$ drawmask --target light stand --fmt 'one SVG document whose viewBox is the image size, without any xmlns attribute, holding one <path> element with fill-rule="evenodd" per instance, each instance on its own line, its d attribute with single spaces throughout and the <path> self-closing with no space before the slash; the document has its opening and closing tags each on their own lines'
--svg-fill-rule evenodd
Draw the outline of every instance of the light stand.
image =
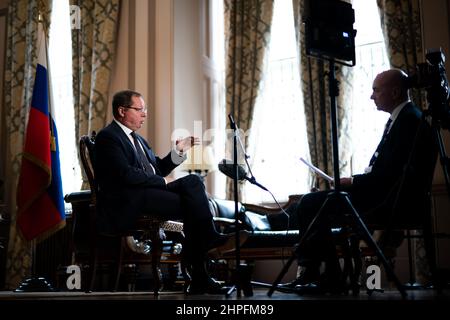
<svg viewBox="0 0 450 320">
<path fill-rule="evenodd" d="M 351 202 L 347 193 L 341 191 L 339 168 L 338 138 L 337 131 L 336 102 L 336 96 L 338 96 L 338 84 L 335 78 L 335 70 L 334 59 L 329 59 L 329 87 L 332 134 L 334 181 L 335 189 L 328 194 L 325 201 L 299 241 L 298 246 L 300 249 L 304 243 L 321 219 L 326 218 L 323 214 L 329 206 L 334 206 L 336 209 L 338 205 L 341 210 L 346 208 L 352 215 L 357 226 L 357 231 L 359 231 L 370 248 L 374 250 L 376 254 L 383 264 L 387 274 L 394 282 L 402 297 L 406 297 L 407 293 L 393 271 L 386 258 L 377 244 L 372 237 L 369 231 Z M 291 257 L 287 262 L 273 283 L 268 292 L 268 297 L 272 296 L 273 293 L 293 262 L 297 258 L 293 253 Z"/>
</svg>

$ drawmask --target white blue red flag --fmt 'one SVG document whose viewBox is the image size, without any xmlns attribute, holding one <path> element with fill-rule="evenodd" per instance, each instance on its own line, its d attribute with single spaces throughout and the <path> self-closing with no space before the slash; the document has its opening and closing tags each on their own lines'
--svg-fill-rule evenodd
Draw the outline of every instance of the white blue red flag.
<svg viewBox="0 0 450 320">
<path fill-rule="evenodd" d="M 17 191 L 17 224 L 25 239 L 30 240 L 36 239 L 40 240 L 44 239 L 65 225 L 65 215 L 62 188 L 57 131 L 55 123 L 49 111 L 49 81 L 47 66 L 47 50 L 44 32 L 40 30 L 38 44 L 38 61 L 33 92 L 25 138 L 25 142 Z"/>
</svg>

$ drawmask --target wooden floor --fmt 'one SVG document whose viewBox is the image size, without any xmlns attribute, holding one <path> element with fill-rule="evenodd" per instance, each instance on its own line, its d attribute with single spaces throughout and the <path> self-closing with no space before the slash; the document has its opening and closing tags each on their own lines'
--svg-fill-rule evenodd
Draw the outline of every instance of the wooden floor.
<svg viewBox="0 0 450 320">
<path fill-rule="evenodd" d="M 233 291 L 230 296 L 205 294 L 201 295 L 187 295 L 180 291 L 162 291 L 157 297 L 151 292 L 144 291 L 132 292 L 91 292 L 89 293 L 77 291 L 57 292 L 26 292 L 0 291 L 0 301 L 11 301 L 16 300 L 20 301 L 35 300 L 114 300 L 185 300 L 189 301 L 196 300 L 231 301 L 241 301 L 264 300 L 270 301 L 285 300 L 307 301 L 314 300 L 329 301 L 333 300 L 346 301 L 419 301 L 446 300 L 450 302 L 450 290 L 446 289 L 439 293 L 434 289 L 407 290 L 407 297 L 403 298 L 399 291 L 392 289 L 386 290 L 382 292 L 374 292 L 370 293 L 363 291 L 356 295 L 350 294 L 304 294 L 288 293 L 277 291 L 273 292 L 272 296 L 268 297 L 268 289 L 264 288 L 253 288 L 253 296 L 245 296 L 242 291 L 240 297 L 238 297 L 237 291 Z"/>
<path fill-rule="evenodd" d="M 346 294 L 333 295 L 325 294 L 301 295 L 276 291 L 269 297 L 267 288 L 253 287 L 253 296 L 245 296 L 242 292 L 239 298 L 235 290 L 228 298 L 224 295 L 186 295 L 182 292 L 175 292 L 163 291 L 156 297 L 150 292 L 94 292 L 90 293 L 80 292 L 28 292 L 18 293 L 10 291 L 0 291 L 0 313 L 9 314 L 17 310 L 32 315 L 37 312 L 44 312 L 51 317 L 47 312 L 53 308 L 60 308 L 67 311 L 70 315 L 79 316 L 85 315 L 90 310 L 96 309 L 106 315 L 132 315 L 154 313 L 159 315 L 155 319 L 166 319 L 161 313 L 167 314 L 171 318 L 177 318 L 181 315 L 206 319 L 256 318 L 277 319 L 281 318 L 286 319 L 300 312 L 312 312 L 316 315 L 334 315 L 345 312 L 347 319 L 351 319 L 353 314 L 361 316 L 361 312 L 381 316 L 387 312 L 398 312 L 405 316 L 413 316 L 425 311 L 433 314 L 450 311 L 450 290 L 446 289 L 439 293 L 433 289 L 408 290 L 406 299 L 395 289 L 390 289 L 383 292 L 374 292 L 370 294 L 362 290 L 358 295 Z"/>
<path fill-rule="evenodd" d="M 384 290 L 381 292 L 373 292 L 361 291 L 359 294 L 355 295 L 350 292 L 341 294 L 302 294 L 281 292 L 276 290 L 268 297 L 268 288 L 262 288 L 253 286 L 253 295 L 247 297 L 242 290 L 239 298 L 236 290 L 232 291 L 229 296 L 223 295 L 201 294 L 203 295 L 187 295 L 180 291 L 163 291 L 157 296 L 148 291 L 124 292 L 109 292 L 111 291 L 97 292 L 65 291 L 49 292 L 26 292 L 0 291 L 0 301 L 23 300 L 21 301 L 32 300 L 156 300 L 160 301 L 165 300 L 207 300 L 228 301 L 277 300 L 317 300 L 328 301 L 332 300 L 347 301 L 382 301 L 386 300 L 395 301 L 417 301 L 446 300 L 450 301 L 450 290 L 446 289 L 440 292 L 432 289 L 406 290 L 407 296 L 403 298 L 399 291 L 395 289 Z"/>
</svg>

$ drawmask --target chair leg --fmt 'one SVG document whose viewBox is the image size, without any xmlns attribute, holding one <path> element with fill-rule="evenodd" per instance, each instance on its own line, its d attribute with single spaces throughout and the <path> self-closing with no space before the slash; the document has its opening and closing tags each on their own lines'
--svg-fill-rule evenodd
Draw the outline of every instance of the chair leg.
<svg viewBox="0 0 450 320">
<path fill-rule="evenodd" d="M 91 257 L 91 262 L 89 274 L 89 287 L 88 292 L 92 292 L 93 291 L 95 282 L 98 265 L 98 250 L 97 246 L 94 245 L 93 253 L 93 257 Z"/>
<path fill-rule="evenodd" d="M 152 251 L 152 271 L 154 279 L 155 284 L 154 289 L 154 295 L 157 296 L 161 287 L 162 282 L 161 275 L 160 266 L 160 262 L 162 251 L 162 241 L 159 229 L 159 222 L 153 222 L 150 231 L 150 237 L 153 246 Z"/>
<path fill-rule="evenodd" d="M 409 229 L 406 230 L 407 246 L 408 254 L 409 274 L 409 286 L 414 286 L 416 285 L 416 281 L 414 272 L 413 267 L 413 263 L 414 263 L 412 255 L 412 254 L 411 233 Z"/>
<path fill-rule="evenodd" d="M 352 292 L 354 296 L 358 295 L 360 291 L 360 280 L 362 268 L 362 259 L 361 250 L 359 246 L 359 241 L 358 237 L 354 236 L 350 236 L 350 248 L 353 265 L 353 272 L 350 277 L 350 284 Z"/>
<path fill-rule="evenodd" d="M 347 295 L 348 291 L 348 283 L 351 282 L 352 275 L 354 271 L 353 269 L 350 242 L 349 244 L 349 239 L 344 239 L 342 242 L 342 252 L 344 264 L 343 263 L 342 277 L 342 281 L 345 287 L 345 292 Z"/>
<path fill-rule="evenodd" d="M 442 289 L 442 285 L 443 285 L 440 281 L 437 276 L 437 270 L 436 255 L 435 244 L 433 236 L 433 231 L 432 226 L 431 219 L 427 219 L 424 225 L 423 234 L 426 253 L 430 271 L 431 275 L 431 281 L 433 286 L 440 292 Z"/>
<path fill-rule="evenodd" d="M 113 292 L 116 292 L 118 289 L 120 278 L 122 271 L 123 261 L 124 247 L 127 245 L 125 237 L 121 237 L 119 245 L 119 255 L 117 260 L 116 271 L 115 283 L 114 285 Z"/>
</svg>

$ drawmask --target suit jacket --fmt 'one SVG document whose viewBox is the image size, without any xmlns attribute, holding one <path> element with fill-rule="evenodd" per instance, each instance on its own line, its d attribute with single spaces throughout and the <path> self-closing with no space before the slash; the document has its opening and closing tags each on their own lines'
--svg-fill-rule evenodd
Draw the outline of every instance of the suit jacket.
<svg viewBox="0 0 450 320">
<path fill-rule="evenodd" d="M 100 231 L 108 233 L 132 227 L 137 216 L 142 207 L 142 197 L 153 189 L 167 189 L 166 184 L 163 177 L 168 175 L 183 159 L 174 152 L 170 153 L 162 159 L 156 156 L 145 139 L 138 135 L 139 139 L 148 158 L 155 169 L 155 174 L 142 170 L 138 160 L 136 152 L 132 143 L 118 124 L 113 121 L 98 133 L 95 141 L 94 168 L 99 190 L 98 209 L 98 226 Z"/>
<path fill-rule="evenodd" d="M 413 208 L 415 212 L 423 211 L 424 196 L 431 187 L 432 178 L 437 156 L 437 149 L 430 127 L 426 121 L 421 121 L 422 113 L 413 103 L 408 103 L 401 111 L 392 126 L 386 138 L 372 167 L 371 172 L 354 176 L 353 184 L 349 191 L 356 207 L 363 211 L 382 204 L 386 207 L 392 207 L 400 189 L 399 200 L 395 205 L 404 208 Z M 401 210 L 400 219 L 406 210 Z M 388 209 L 385 214 L 389 214 Z"/>
</svg>

